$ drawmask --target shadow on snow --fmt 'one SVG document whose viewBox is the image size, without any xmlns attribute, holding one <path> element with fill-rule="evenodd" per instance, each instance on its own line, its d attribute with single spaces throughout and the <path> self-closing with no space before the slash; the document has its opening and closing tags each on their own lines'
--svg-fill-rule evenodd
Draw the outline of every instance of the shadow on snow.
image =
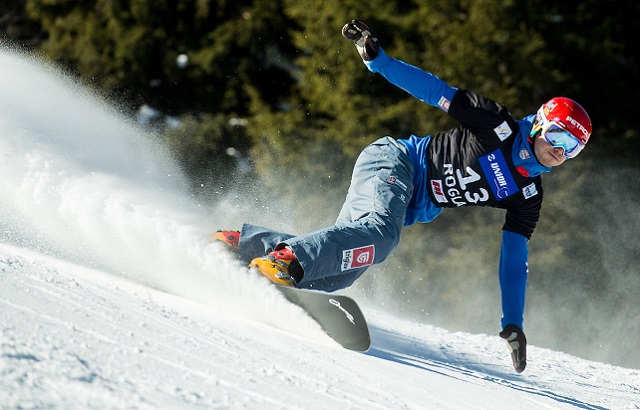
<svg viewBox="0 0 640 410">
<path fill-rule="evenodd" d="M 574 398 L 555 393 L 544 386 L 528 385 L 518 375 L 502 371 L 496 365 L 489 363 L 482 363 L 468 359 L 465 353 L 452 351 L 449 347 L 430 346 L 416 339 L 370 326 L 372 345 L 366 354 L 375 357 L 414 367 L 458 380 L 469 382 L 480 380 L 503 386 L 519 391 L 549 398 L 558 402 L 568 404 L 582 409 L 599 410 L 604 410 L 607 408 L 586 403 Z"/>
</svg>

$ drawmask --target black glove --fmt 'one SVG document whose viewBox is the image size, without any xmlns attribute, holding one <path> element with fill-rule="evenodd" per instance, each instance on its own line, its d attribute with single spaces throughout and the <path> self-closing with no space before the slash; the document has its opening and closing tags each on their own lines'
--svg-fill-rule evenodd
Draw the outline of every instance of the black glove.
<svg viewBox="0 0 640 410">
<path fill-rule="evenodd" d="M 514 325 L 507 325 L 502 332 L 498 333 L 500 337 L 506 340 L 510 350 L 513 362 L 514 369 L 519 373 L 524 372 L 526 365 L 526 347 L 527 341 L 524 333 L 521 329 Z"/>
<path fill-rule="evenodd" d="M 380 45 L 377 37 L 369 28 L 365 23 L 353 19 L 351 22 L 344 25 L 342 29 L 342 35 L 348 40 L 354 42 L 361 57 L 364 61 L 371 61 L 378 56 Z"/>
</svg>

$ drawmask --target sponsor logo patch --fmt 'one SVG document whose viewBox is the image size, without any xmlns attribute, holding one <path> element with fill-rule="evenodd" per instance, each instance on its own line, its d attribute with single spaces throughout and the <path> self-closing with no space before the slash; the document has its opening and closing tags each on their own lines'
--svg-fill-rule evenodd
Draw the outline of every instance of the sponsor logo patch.
<svg viewBox="0 0 640 410">
<path fill-rule="evenodd" d="M 450 107 L 450 101 L 443 96 L 439 99 L 438 103 L 438 107 L 439 106 L 444 110 L 448 112 Z"/>
<path fill-rule="evenodd" d="M 530 158 L 531 156 L 529 150 L 525 148 L 524 147 L 521 151 L 520 149 L 519 155 L 520 159 L 525 160 Z"/>
<path fill-rule="evenodd" d="M 390 184 L 394 184 L 399 186 L 405 191 L 407 191 L 407 187 L 405 183 L 398 179 L 394 176 L 390 176 L 388 181 Z"/>
<path fill-rule="evenodd" d="M 374 245 L 370 245 L 364 247 L 346 250 L 343 251 L 343 256 L 341 266 L 342 271 L 359 268 L 366 266 L 372 265 L 374 260 L 375 253 L 375 249 Z"/>
<path fill-rule="evenodd" d="M 538 192 L 535 183 L 531 183 L 531 184 L 523 188 L 522 191 L 525 199 L 528 199 L 538 194 Z"/>
<path fill-rule="evenodd" d="M 447 203 L 448 201 L 443 191 L 442 182 L 441 180 L 432 180 L 431 183 L 432 191 L 436 200 L 440 203 Z"/>
<path fill-rule="evenodd" d="M 518 191 L 518 187 L 510 172 L 502 153 L 499 149 L 485 156 L 478 158 L 483 171 L 491 188 L 491 192 L 497 200 L 503 199 Z"/>
<path fill-rule="evenodd" d="M 509 137 L 512 133 L 512 131 L 508 124 L 506 120 L 504 122 L 494 129 L 494 131 L 500 140 L 503 141 Z"/>
</svg>

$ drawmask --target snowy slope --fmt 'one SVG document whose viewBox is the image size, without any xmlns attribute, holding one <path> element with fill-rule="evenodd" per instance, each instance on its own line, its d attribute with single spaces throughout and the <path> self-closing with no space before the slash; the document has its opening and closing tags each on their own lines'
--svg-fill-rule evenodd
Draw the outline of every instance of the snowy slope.
<svg viewBox="0 0 640 410">
<path fill-rule="evenodd" d="M 503 342 L 496 337 L 448 333 L 444 330 L 389 318 L 377 312 L 367 312 L 371 323 L 373 348 L 364 355 L 342 349 L 323 334 L 316 324 L 282 300 L 265 282 L 252 284 L 267 300 L 257 304 L 288 318 L 286 323 L 266 323 L 243 311 L 250 298 L 222 304 L 213 299 L 207 303 L 174 296 L 122 278 L 12 246 L 1 245 L 0 250 L 0 402 L 3 408 L 195 408 L 306 409 L 348 408 L 361 409 L 550 409 L 640 408 L 640 372 L 587 361 L 559 353 L 531 347 L 529 369 L 521 376 L 511 371 Z"/>
<path fill-rule="evenodd" d="M 640 371 L 592 362 L 530 346 L 528 368 L 521 376 L 513 372 L 504 342 L 496 336 L 456 333 L 391 317 L 362 301 L 372 330 L 372 348 L 365 355 L 341 349 L 302 311 L 286 302 L 279 293 L 207 241 L 206 234 L 214 227 L 241 223 L 249 213 L 237 208 L 208 208 L 191 197 L 176 165 L 144 132 L 78 85 L 29 58 L 0 50 L 0 239 L 0 409 L 27 408 L 160 408 L 439 409 L 640 408 Z"/>
</svg>

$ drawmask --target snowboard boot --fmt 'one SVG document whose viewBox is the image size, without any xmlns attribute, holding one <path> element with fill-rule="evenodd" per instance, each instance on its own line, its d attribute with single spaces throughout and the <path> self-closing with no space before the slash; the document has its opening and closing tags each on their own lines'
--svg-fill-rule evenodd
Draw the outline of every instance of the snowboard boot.
<svg viewBox="0 0 640 410">
<path fill-rule="evenodd" d="M 274 283 L 285 286 L 296 287 L 298 283 L 303 277 L 303 270 L 297 258 L 290 247 L 286 246 L 283 248 L 272 252 L 265 256 L 253 259 L 248 267 L 255 268 L 259 273 L 267 278 Z"/>
<path fill-rule="evenodd" d="M 240 235 L 240 231 L 226 230 L 218 230 L 218 231 L 210 235 L 210 239 L 214 242 L 222 243 L 227 250 L 231 253 L 237 255 L 238 251 Z"/>
</svg>

